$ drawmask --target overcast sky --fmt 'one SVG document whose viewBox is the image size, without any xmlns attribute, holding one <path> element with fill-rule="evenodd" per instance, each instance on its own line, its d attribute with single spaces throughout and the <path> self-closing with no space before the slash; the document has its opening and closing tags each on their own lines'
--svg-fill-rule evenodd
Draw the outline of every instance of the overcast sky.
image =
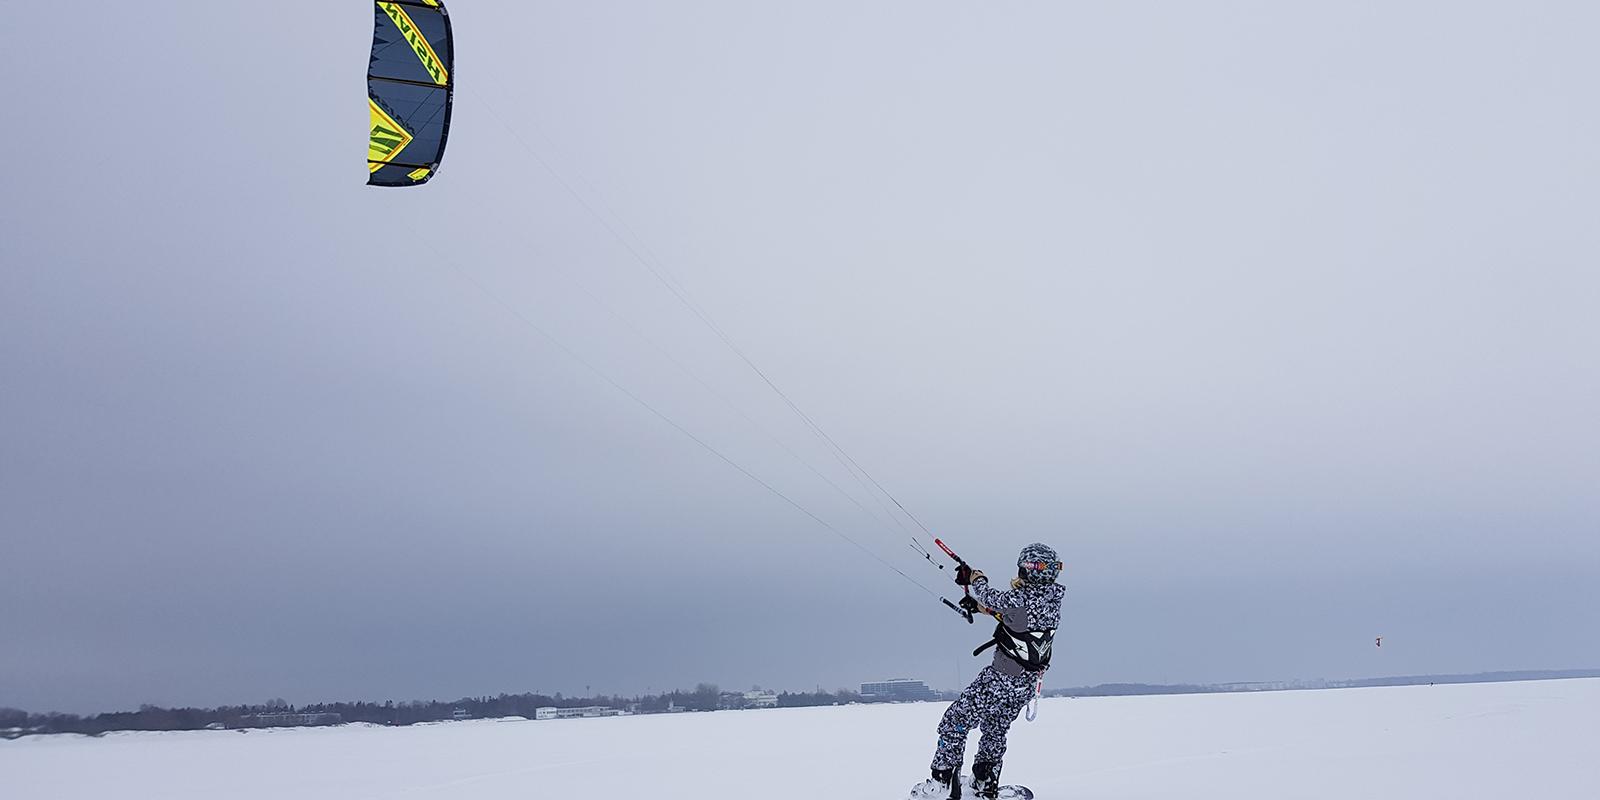
<svg viewBox="0 0 1600 800">
<path fill-rule="evenodd" d="M 1051 683 L 1229 681 L 1600 666 L 1600 271 L 1600 116 L 1595 3 L 613 2 L 454 2 L 458 90 L 449 150 L 437 179 L 419 190 L 365 187 L 363 79 L 373 15 L 365 3 L 6 3 L 7 118 L 0 144 L 0 706 L 80 712 L 156 704 L 428 698 L 524 691 L 633 693 L 706 681 L 801 690 L 906 675 L 950 688 L 981 665 L 967 654 L 986 634 L 634 402 L 597 371 L 929 589 L 957 594 L 797 417 L 643 265 L 654 258 L 757 365 L 919 518 L 981 567 L 1006 575 L 1020 545 L 1042 539 L 1063 553 L 1068 606 Z"/>
</svg>

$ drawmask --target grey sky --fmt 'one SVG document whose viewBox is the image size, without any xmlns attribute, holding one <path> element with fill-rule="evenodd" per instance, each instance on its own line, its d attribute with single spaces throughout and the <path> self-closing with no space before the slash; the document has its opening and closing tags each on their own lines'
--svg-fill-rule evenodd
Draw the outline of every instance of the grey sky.
<svg viewBox="0 0 1600 800">
<path fill-rule="evenodd" d="M 982 638 L 918 590 L 726 466 L 563 354 L 499 304 L 507 304 L 665 413 L 932 588 L 947 579 L 782 451 L 767 431 L 872 505 L 785 408 L 537 161 L 543 159 L 623 235 L 631 230 L 773 379 L 919 516 L 982 566 L 1001 573 L 1024 542 L 1051 541 L 1066 558 L 1068 644 L 1050 682 L 1241 680 L 1600 665 L 1600 422 L 1600 226 L 1594 3 L 963 3 L 923 2 L 454 3 L 459 90 L 449 153 L 434 183 L 408 192 L 364 187 L 362 89 L 371 14 L 364 3 L 8 5 L 3 64 L 11 93 L 0 231 L 0 705 L 82 711 L 155 703 L 437 697 L 525 690 L 635 692 L 704 680 L 797 689 L 909 674 L 946 687 L 978 667 L 965 653 Z M 664 358 L 669 352 L 760 425 L 754 428 Z"/>
</svg>

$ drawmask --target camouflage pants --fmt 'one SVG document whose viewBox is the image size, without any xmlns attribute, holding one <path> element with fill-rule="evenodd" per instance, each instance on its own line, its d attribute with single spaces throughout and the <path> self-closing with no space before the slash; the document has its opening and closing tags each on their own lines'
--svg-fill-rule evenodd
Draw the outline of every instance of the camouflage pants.
<svg viewBox="0 0 1600 800">
<path fill-rule="evenodd" d="M 990 666 L 984 668 L 947 710 L 938 728 L 938 745 L 932 764 L 933 769 L 961 769 L 968 736 L 975 727 L 982 731 L 975 761 L 1000 765 L 1005 752 L 1007 731 L 1034 693 L 1037 678 L 1007 676 Z"/>
</svg>

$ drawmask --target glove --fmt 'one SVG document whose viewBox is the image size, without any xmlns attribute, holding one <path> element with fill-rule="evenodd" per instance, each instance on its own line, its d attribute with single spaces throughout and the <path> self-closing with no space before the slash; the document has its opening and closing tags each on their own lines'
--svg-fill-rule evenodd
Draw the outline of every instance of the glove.
<svg viewBox="0 0 1600 800">
<path fill-rule="evenodd" d="M 976 599 L 969 596 L 965 596 L 958 602 L 961 609 L 971 614 L 981 613 L 982 608 Z"/>
<path fill-rule="evenodd" d="M 959 564 L 956 572 L 955 581 L 957 585 L 968 586 L 978 578 L 985 576 L 981 571 L 972 569 L 969 565 L 963 562 Z"/>
</svg>

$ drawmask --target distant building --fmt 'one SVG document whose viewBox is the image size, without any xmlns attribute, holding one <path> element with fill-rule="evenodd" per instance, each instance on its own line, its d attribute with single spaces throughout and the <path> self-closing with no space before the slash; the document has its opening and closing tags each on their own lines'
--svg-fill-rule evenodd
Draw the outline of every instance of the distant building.
<svg viewBox="0 0 1600 800">
<path fill-rule="evenodd" d="M 864 700 L 875 701 L 921 701 L 938 699 L 939 695 L 920 680 L 897 678 L 885 681 L 861 683 L 861 693 Z"/>
<path fill-rule="evenodd" d="M 778 704 L 778 695 L 774 692 L 762 690 L 755 690 L 742 694 L 747 708 L 775 708 Z"/>
<path fill-rule="evenodd" d="M 458 708 L 453 711 L 452 716 L 453 720 L 466 720 L 471 718 L 471 714 L 467 710 Z"/>
<path fill-rule="evenodd" d="M 243 716 L 226 724 L 230 728 L 256 728 L 339 725 L 343 722 L 341 714 L 335 713 L 300 713 L 279 712 L 248 715 Z"/>
<path fill-rule="evenodd" d="M 535 720 L 541 720 L 619 716 L 625 713 L 620 710 L 603 706 L 590 706 L 569 708 L 545 707 L 535 709 Z"/>
</svg>

